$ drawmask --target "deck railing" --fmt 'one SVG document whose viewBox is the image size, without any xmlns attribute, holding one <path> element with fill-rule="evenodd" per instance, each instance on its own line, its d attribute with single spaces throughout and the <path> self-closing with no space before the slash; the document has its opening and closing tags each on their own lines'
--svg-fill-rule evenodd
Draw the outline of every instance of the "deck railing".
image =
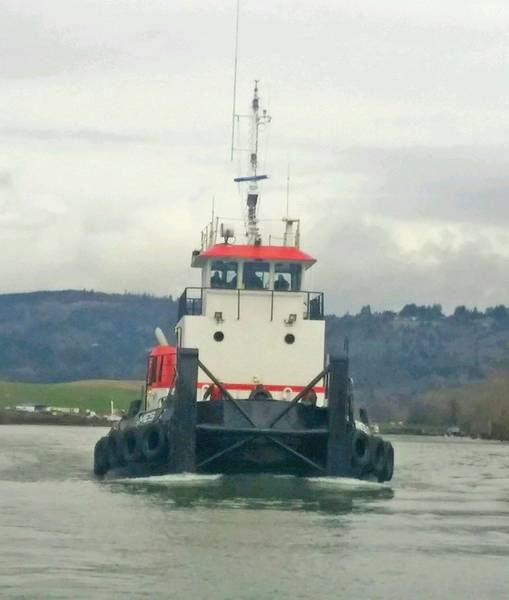
<svg viewBox="0 0 509 600">
<path fill-rule="evenodd" d="M 296 294 L 305 295 L 306 299 L 305 304 L 306 310 L 303 318 L 310 320 L 324 320 L 324 292 L 303 291 L 245 290 L 237 289 L 233 289 L 228 292 L 233 296 L 237 298 L 237 319 L 240 318 L 242 300 L 242 296 L 246 294 L 270 294 L 270 320 L 272 321 L 274 317 L 274 307 L 278 299 L 284 295 L 291 294 Z M 186 315 L 192 315 L 199 316 L 204 314 L 203 310 L 204 306 L 204 292 L 207 290 L 217 290 L 226 291 L 221 288 L 199 287 L 187 287 L 179 298 L 178 315 L 178 320 Z"/>
</svg>

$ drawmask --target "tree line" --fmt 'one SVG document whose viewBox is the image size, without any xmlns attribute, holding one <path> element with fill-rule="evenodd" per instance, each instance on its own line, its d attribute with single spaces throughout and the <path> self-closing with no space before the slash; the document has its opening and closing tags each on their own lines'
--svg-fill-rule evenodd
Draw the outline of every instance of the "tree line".
<svg viewBox="0 0 509 600">
<path fill-rule="evenodd" d="M 335 354 L 348 353 L 358 401 L 367 406 L 375 420 L 385 421 L 424 418 L 423 402 L 435 414 L 442 414 L 426 394 L 443 390 L 487 382 L 494 374 L 509 371 L 509 309 L 501 304 L 483 310 L 458 306 L 450 315 L 445 315 L 440 304 L 427 305 L 407 304 L 399 311 L 373 311 L 368 304 L 355 314 L 326 316 L 326 342 L 328 351 Z M 177 302 L 171 297 L 156 297 L 146 294 L 107 294 L 90 290 L 65 290 L 67 291 L 0 295 L 0 379 L 29 382 L 55 382 L 85 379 L 143 379 L 147 354 L 155 342 L 153 331 L 161 326 L 171 341 L 177 316 Z"/>
</svg>

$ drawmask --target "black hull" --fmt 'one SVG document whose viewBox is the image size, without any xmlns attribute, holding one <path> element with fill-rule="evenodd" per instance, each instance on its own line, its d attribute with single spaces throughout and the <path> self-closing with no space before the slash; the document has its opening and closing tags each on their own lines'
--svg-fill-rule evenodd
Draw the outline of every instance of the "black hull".
<svg viewBox="0 0 509 600">
<path fill-rule="evenodd" d="M 271 422 L 289 406 L 289 402 L 269 400 L 236 400 L 238 404 L 254 423 L 255 427 L 227 400 L 196 403 L 197 415 L 195 446 L 195 467 L 192 472 L 207 474 L 269 474 L 313 477 L 330 475 L 327 469 L 327 459 L 329 432 L 327 424 L 328 409 L 299 403 L 282 417 L 275 427 L 270 427 Z M 165 409 L 143 414 L 143 419 L 150 422 L 140 423 L 138 416 L 123 421 L 117 430 L 112 430 L 103 443 L 104 450 L 107 455 L 102 467 L 96 468 L 96 474 L 108 477 L 143 477 L 173 473 L 170 451 L 171 423 L 175 416 L 175 400 L 170 398 Z M 388 465 L 378 471 L 372 459 L 360 461 L 351 450 L 359 433 L 352 427 L 343 443 L 347 464 L 342 476 L 382 481 L 390 479 Z M 164 437 L 160 449 L 153 458 L 144 456 L 142 448 L 144 441 L 155 427 Z M 137 450 L 131 451 L 131 458 L 125 453 L 126 437 L 130 437 Z"/>
<path fill-rule="evenodd" d="M 94 455 L 94 471 L 98 476 L 135 477 L 176 473 L 239 474 L 264 473 L 313 477 L 322 476 L 366 478 L 387 481 L 392 478 L 394 454 L 391 444 L 356 428 L 352 415 L 351 396 L 349 392 L 348 359 L 331 359 L 329 366 L 291 401 L 265 399 L 234 400 L 223 387 L 223 400 L 195 401 L 198 366 L 204 370 L 217 385 L 221 385 L 199 360 L 197 350 L 179 348 L 177 385 L 173 395 L 168 396 L 162 408 L 137 414 L 123 420 L 96 444 Z M 327 376 L 327 407 L 317 407 L 302 401 L 305 391 Z"/>
</svg>

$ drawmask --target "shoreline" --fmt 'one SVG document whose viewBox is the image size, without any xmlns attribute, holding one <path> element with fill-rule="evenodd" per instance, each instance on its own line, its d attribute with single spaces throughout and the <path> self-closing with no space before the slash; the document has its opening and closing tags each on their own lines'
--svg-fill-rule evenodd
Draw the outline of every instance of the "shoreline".
<svg viewBox="0 0 509 600">
<path fill-rule="evenodd" d="M 106 417 L 89 417 L 85 415 L 69 414 L 65 414 L 53 415 L 45 413 L 24 413 L 16 411 L 8 411 L 0 409 L 0 425 L 44 425 L 67 426 L 106 427 L 111 427 L 113 422 Z M 444 433 L 441 429 L 415 426 L 400 427 L 386 426 L 380 424 L 380 434 L 399 436 L 402 435 L 410 435 L 426 437 L 444 437 Z M 478 439 L 492 441 L 509 442 L 509 440 L 483 436 L 476 438 L 466 435 L 460 436 L 448 436 L 452 439 Z"/>
<path fill-rule="evenodd" d="M 16 411 L 10 411 L 0 410 L 0 425 L 49 425 L 103 427 L 111 427 L 112 422 L 105 417 L 88 417 L 84 415 L 68 414 L 64 414 L 54 415 L 42 413 L 24 413 Z"/>
</svg>

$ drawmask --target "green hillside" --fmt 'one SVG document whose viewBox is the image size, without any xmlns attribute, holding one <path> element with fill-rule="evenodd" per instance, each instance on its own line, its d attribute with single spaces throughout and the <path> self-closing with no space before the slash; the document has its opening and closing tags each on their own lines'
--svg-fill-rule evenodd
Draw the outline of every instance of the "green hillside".
<svg viewBox="0 0 509 600">
<path fill-rule="evenodd" d="M 99 413 L 109 413 L 111 400 L 113 401 L 115 409 L 127 409 L 131 401 L 140 398 L 142 381 L 88 380 L 56 384 L 36 384 L 0 381 L 0 408 L 27 403 L 33 403 L 64 407 L 74 407 L 93 410 Z"/>
</svg>

